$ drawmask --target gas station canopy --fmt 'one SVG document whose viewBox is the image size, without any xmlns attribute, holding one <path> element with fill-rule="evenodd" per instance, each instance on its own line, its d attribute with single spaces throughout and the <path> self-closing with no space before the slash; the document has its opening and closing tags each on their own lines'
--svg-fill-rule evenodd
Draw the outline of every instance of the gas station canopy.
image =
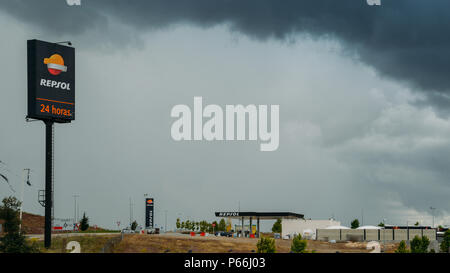
<svg viewBox="0 0 450 273">
<path fill-rule="evenodd" d="M 225 217 L 239 219 L 243 219 L 241 218 L 247 219 L 251 218 L 256 219 L 266 220 L 281 219 L 303 219 L 305 215 L 289 212 L 215 212 L 215 216 L 218 217 Z"/>
</svg>

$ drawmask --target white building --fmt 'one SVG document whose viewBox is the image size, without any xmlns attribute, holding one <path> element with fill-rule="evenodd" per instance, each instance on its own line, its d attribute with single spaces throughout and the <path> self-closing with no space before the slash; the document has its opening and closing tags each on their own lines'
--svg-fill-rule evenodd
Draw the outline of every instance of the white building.
<svg viewBox="0 0 450 273">
<path fill-rule="evenodd" d="M 301 234 L 303 238 L 314 239 L 316 238 L 316 229 L 324 229 L 333 226 L 340 226 L 340 222 L 333 219 L 325 220 L 298 219 L 282 219 L 282 238 L 292 238 L 297 235 Z"/>
</svg>

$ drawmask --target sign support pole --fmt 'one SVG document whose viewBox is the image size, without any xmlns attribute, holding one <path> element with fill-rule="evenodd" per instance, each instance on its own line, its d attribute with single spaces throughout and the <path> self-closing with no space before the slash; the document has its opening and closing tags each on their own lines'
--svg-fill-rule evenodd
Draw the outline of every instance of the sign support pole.
<svg viewBox="0 0 450 273">
<path fill-rule="evenodd" d="M 52 217 L 52 208 L 53 204 L 52 195 L 52 183 L 53 179 L 52 175 L 53 163 L 53 121 L 44 121 L 46 128 L 46 168 L 45 175 L 46 173 L 45 184 L 45 229 L 44 242 L 45 248 L 50 248 L 51 244 L 51 239 Z"/>
</svg>

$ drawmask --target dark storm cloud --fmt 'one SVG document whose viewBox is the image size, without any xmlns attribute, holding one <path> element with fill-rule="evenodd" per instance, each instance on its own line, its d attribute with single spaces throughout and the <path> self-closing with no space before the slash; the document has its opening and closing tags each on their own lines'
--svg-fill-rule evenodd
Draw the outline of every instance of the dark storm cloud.
<svg viewBox="0 0 450 273">
<path fill-rule="evenodd" d="M 446 0 L 425 1 L 421 0 L 382 0 L 382 7 L 368 6 L 365 0 L 292 0 L 275 1 L 267 0 L 144 0 L 140 1 L 106 0 L 82 0 L 82 7 L 68 7 L 63 0 L 44 0 L 38 1 L 16 0 L 0 2 L 0 8 L 24 21 L 41 26 L 46 30 L 55 34 L 70 32 L 77 34 L 94 27 L 105 27 L 108 23 L 108 19 L 117 20 L 138 30 L 157 29 L 180 23 L 188 23 L 203 27 L 207 27 L 227 23 L 231 29 L 260 40 L 289 38 L 298 33 L 306 33 L 319 38 L 336 38 L 343 42 L 350 53 L 356 53 L 362 61 L 376 68 L 380 74 L 411 83 L 415 88 L 433 92 L 433 97 L 428 102 L 434 104 L 436 92 L 441 94 L 450 92 L 450 78 L 448 72 L 450 65 L 450 1 Z M 437 105 L 446 105 L 450 100 L 445 96 L 440 96 L 441 100 Z"/>
<path fill-rule="evenodd" d="M 55 34 L 69 33 L 74 34 L 79 34 L 90 28 L 94 27 L 100 24 L 106 24 L 105 16 L 98 12 L 97 10 L 88 8 L 79 9 L 68 6 L 65 0 L 42 0 L 38 1 L 18 0 L 14 0 L 10 1 L 6 0 L 2 0 L 0 3 L 0 9 L 11 15 L 17 17 L 20 21 L 41 27 L 43 31 Z"/>
</svg>

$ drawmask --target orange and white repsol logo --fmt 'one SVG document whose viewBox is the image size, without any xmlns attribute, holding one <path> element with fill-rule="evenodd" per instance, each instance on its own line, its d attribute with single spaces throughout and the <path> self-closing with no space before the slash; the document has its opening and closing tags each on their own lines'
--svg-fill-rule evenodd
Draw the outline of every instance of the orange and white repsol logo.
<svg viewBox="0 0 450 273">
<path fill-rule="evenodd" d="M 65 66 L 64 60 L 62 56 L 58 54 L 53 54 L 48 58 L 44 58 L 43 62 L 47 67 L 48 72 L 53 76 L 57 76 L 64 72 L 67 72 L 67 66 Z M 40 83 L 41 87 L 42 86 L 53 88 L 70 91 L 70 83 L 63 82 L 41 78 Z"/>
<path fill-rule="evenodd" d="M 64 65 L 64 60 L 62 56 L 58 54 L 54 54 L 49 58 L 45 58 L 43 63 L 47 65 L 47 68 L 50 74 L 55 75 L 55 76 L 60 74 L 62 72 L 67 72 L 67 66 Z"/>
</svg>

